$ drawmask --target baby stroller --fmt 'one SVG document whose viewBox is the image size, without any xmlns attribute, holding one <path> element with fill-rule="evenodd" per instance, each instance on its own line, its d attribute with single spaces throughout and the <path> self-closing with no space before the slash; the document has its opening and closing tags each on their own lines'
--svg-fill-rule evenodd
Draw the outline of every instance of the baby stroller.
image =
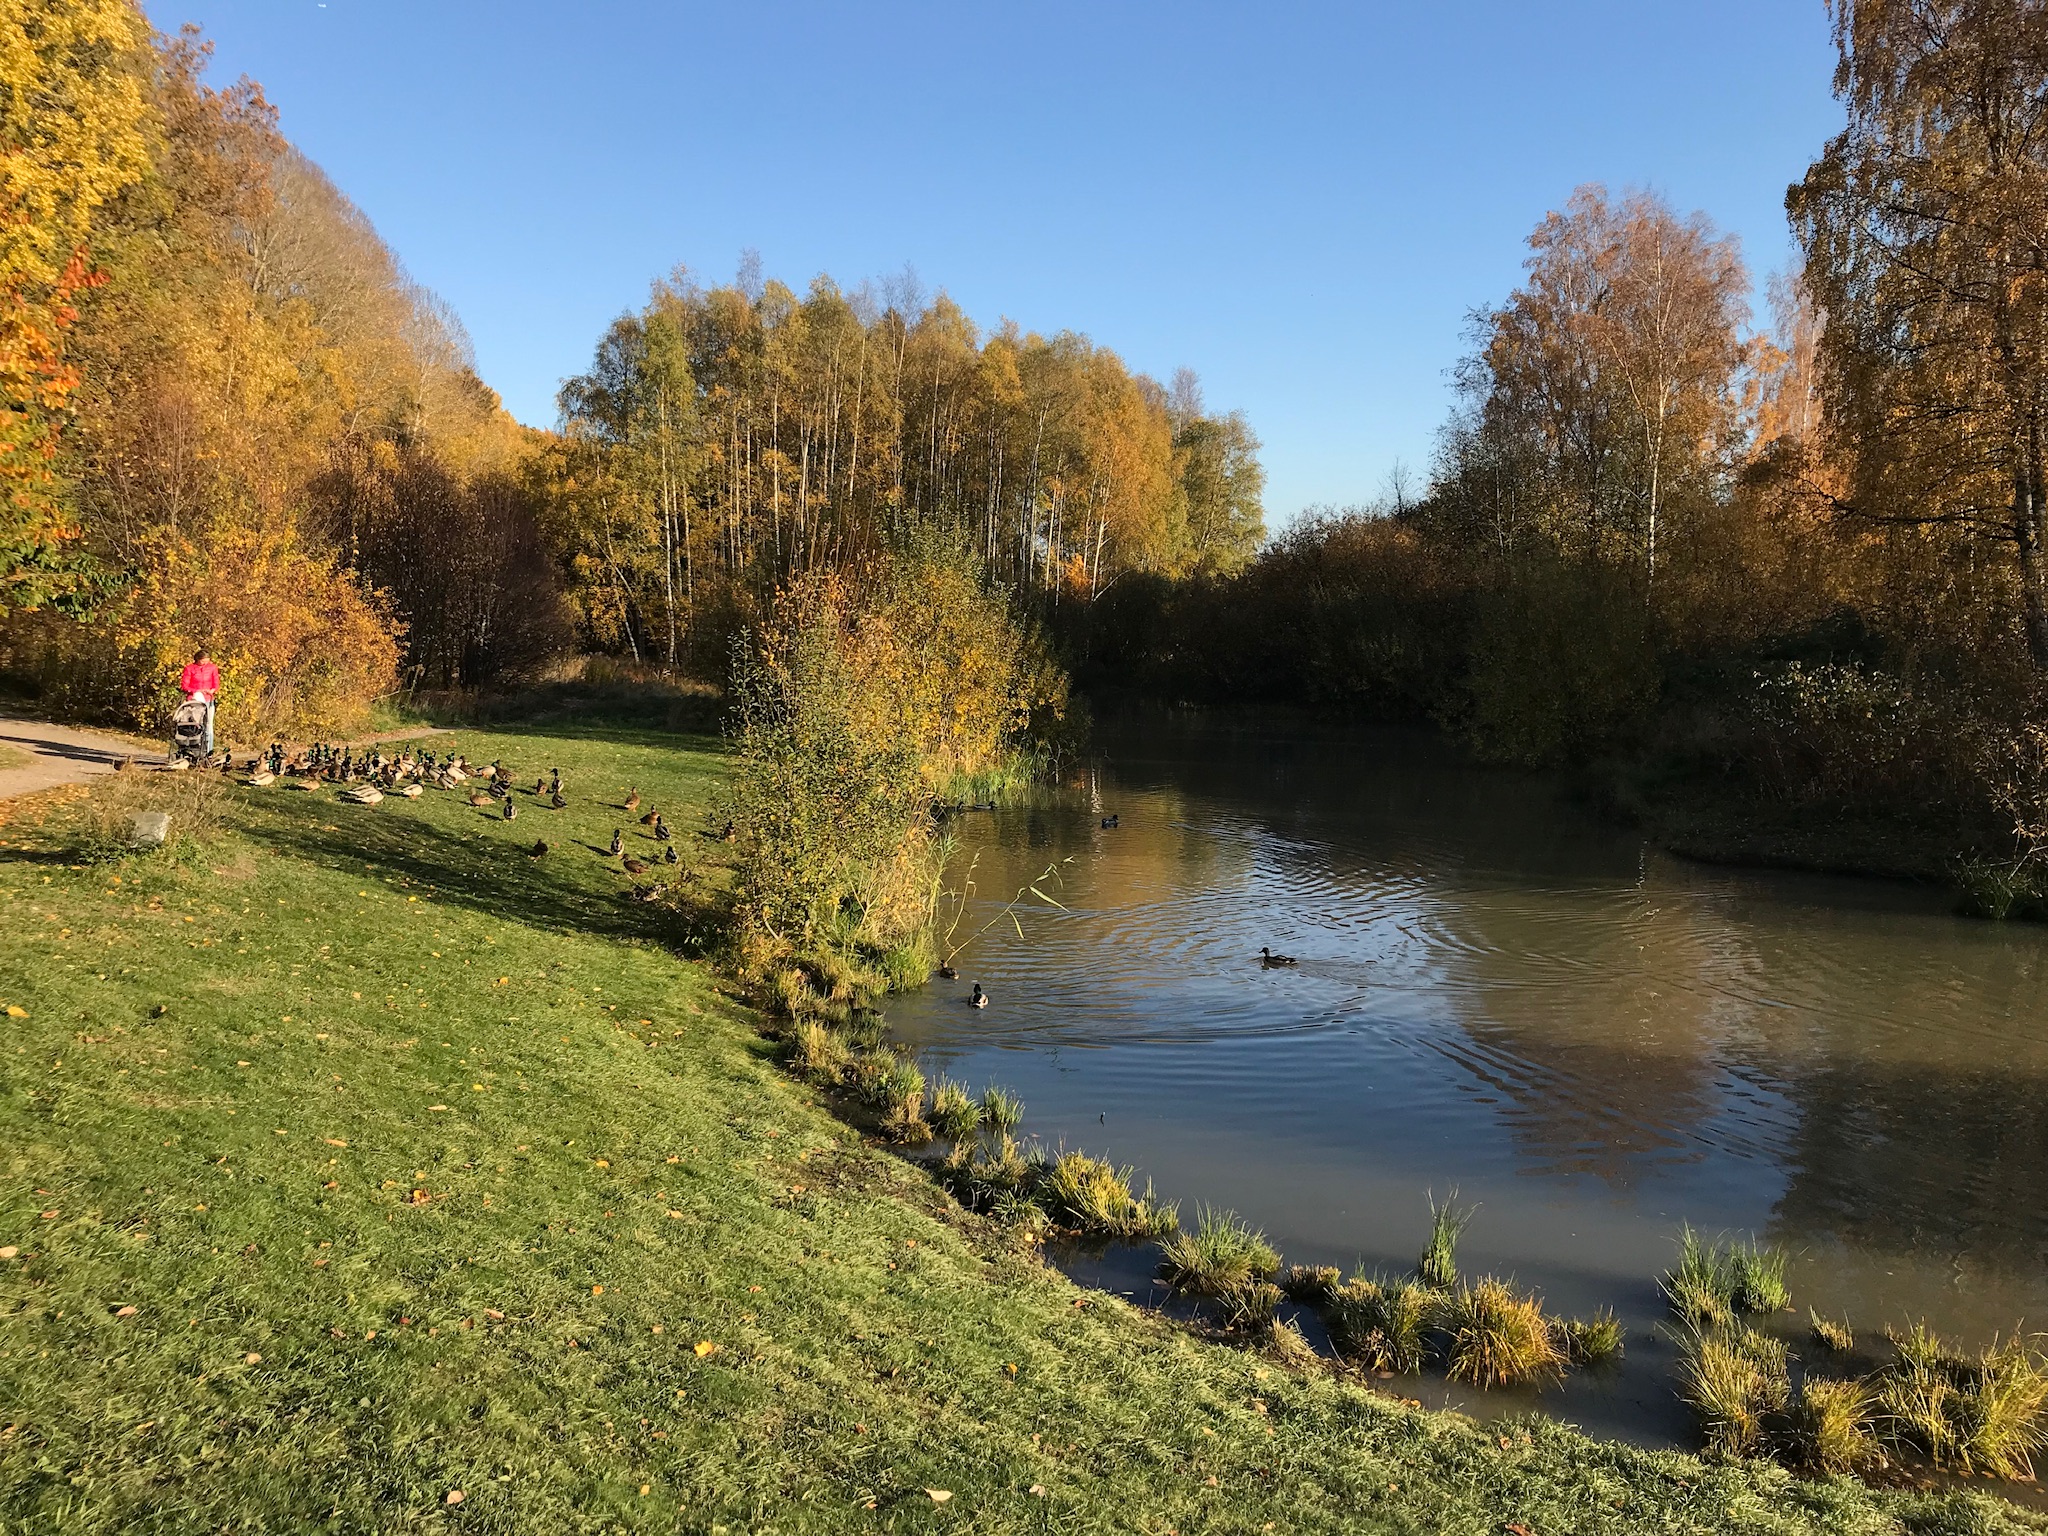
<svg viewBox="0 0 2048 1536">
<path fill-rule="evenodd" d="M 207 750 L 209 705 L 204 698 L 187 698 L 179 705 L 173 715 L 171 743 L 172 759 L 181 758 L 197 763 Z"/>
</svg>

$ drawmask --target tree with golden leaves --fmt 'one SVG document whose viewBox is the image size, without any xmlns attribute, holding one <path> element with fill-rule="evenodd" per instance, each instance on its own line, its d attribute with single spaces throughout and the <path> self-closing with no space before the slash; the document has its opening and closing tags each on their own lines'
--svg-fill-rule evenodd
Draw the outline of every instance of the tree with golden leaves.
<svg viewBox="0 0 2048 1536">
<path fill-rule="evenodd" d="M 1849 119 L 1787 199 L 1805 253 L 1805 285 L 1825 317 L 1816 359 L 1832 436 L 1851 458 L 1847 486 L 1834 500 L 1849 515 L 1951 535 L 2006 551 L 2010 610 L 2036 667 L 2048 663 L 2048 293 L 2048 5 L 2039 0 L 1835 0 L 1836 88 Z"/>
<path fill-rule="evenodd" d="M 79 596 L 86 577 L 72 550 L 79 532 L 63 504 L 53 467 L 58 439 L 79 376 L 65 358 L 65 335 L 76 319 L 78 296 L 101 280 L 92 265 L 90 241 L 96 215 L 148 171 L 147 24 L 129 0 L 0 0 L 0 613 Z"/>
</svg>

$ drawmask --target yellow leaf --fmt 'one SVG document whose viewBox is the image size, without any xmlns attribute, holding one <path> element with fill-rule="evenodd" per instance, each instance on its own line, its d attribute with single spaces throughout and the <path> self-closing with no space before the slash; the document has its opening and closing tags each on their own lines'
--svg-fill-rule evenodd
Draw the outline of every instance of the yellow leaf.
<svg viewBox="0 0 2048 1536">
<path fill-rule="evenodd" d="M 942 1505 L 953 1497 L 951 1490 L 927 1488 L 926 1492 L 935 1505 Z"/>
<path fill-rule="evenodd" d="M 6 1008 L 7 1016 L 13 1018 L 28 1018 L 28 1011 L 19 1005 L 9 1004 Z"/>
<path fill-rule="evenodd" d="M 694 1351 L 699 1358 L 707 1357 L 717 1351 L 718 1345 L 710 1341 L 699 1341 L 694 1347 Z"/>
</svg>

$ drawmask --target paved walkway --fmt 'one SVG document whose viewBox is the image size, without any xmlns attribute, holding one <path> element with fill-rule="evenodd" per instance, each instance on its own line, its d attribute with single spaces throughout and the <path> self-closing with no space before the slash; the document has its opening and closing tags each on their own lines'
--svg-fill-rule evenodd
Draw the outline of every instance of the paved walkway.
<svg viewBox="0 0 2048 1536">
<path fill-rule="evenodd" d="M 163 746 L 139 746 L 138 741 L 51 723 L 0 715 L 0 760 L 21 752 L 29 756 L 27 763 L 11 764 L 0 761 L 0 801 L 86 780 L 113 771 L 116 764 L 128 757 L 139 767 L 158 767 L 166 760 Z M 377 733 L 346 743 L 354 747 L 450 734 L 448 728 L 421 727 Z"/>
<path fill-rule="evenodd" d="M 129 757 L 139 765 L 154 765 L 163 762 L 163 749 L 140 749 L 132 742 L 100 733 L 14 717 L 0 716 L 0 759 L 12 759 L 18 754 L 26 755 L 29 761 L 0 764 L 0 800 L 79 782 L 113 771 L 116 764 Z"/>
</svg>

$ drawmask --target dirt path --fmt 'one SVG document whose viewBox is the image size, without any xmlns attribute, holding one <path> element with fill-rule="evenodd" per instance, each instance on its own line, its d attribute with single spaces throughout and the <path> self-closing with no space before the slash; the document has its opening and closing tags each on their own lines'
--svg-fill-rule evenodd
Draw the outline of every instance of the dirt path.
<svg viewBox="0 0 2048 1536">
<path fill-rule="evenodd" d="M 16 717 L 0 716 L 0 800 L 79 782 L 113 771 L 116 764 L 129 757 L 139 765 L 154 765 L 163 762 L 162 748 L 139 748 L 134 742 L 110 735 Z"/>
</svg>

